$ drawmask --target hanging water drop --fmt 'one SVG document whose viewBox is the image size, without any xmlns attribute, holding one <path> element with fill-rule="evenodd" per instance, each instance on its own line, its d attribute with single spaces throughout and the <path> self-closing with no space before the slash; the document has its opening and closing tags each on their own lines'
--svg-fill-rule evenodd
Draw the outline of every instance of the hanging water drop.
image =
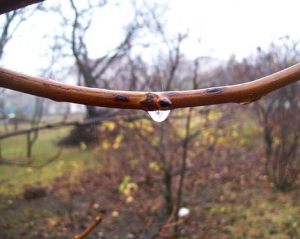
<svg viewBox="0 0 300 239">
<path fill-rule="evenodd" d="M 162 111 L 159 110 L 155 111 L 148 111 L 148 113 L 153 120 L 157 122 L 163 122 L 168 116 L 170 112 L 170 110 Z"/>
</svg>

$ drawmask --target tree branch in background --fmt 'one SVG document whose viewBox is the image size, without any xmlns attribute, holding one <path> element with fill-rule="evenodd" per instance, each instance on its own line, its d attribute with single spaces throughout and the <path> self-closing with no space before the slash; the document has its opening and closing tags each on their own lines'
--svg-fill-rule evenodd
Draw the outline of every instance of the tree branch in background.
<svg viewBox="0 0 300 239">
<path fill-rule="evenodd" d="M 172 221 L 174 218 L 177 212 L 177 208 L 178 207 L 174 206 L 172 212 L 169 217 L 166 223 L 161 227 L 157 233 L 153 235 L 150 239 L 154 239 L 158 237 L 158 236 L 161 238 L 173 238 L 179 235 L 180 234 L 180 230 L 175 230 L 175 232 L 171 233 L 166 233 L 166 229 L 167 230 L 171 228 L 176 227 L 182 224 L 189 218 L 188 216 L 184 217 L 181 219 L 177 221 L 173 222 Z"/>
<path fill-rule="evenodd" d="M 46 129 L 52 129 L 69 126 L 87 126 L 96 124 L 102 121 L 113 121 L 116 119 L 112 116 L 107 116 L 109 117 L 98 117 L 87 119 L 83 121 L 60 122 L 57 123 L 47 124 L 28 129 L 16 130 L 11 132 L 0 134 L 0 140 L 20 135 L 22 135 Z M 143 118 L 143 116 L 137 114 L 135 115 L 125 116 L 121 116 L 121 119 L 125 121 L 131 121 L 139 120 Z"/>
<path fill-rule="evenodd" d="M 102 219 L 106 212 L 105 210 L 100 210 L 98 213 L 97 217 L 95 219 L 87 229 L 79 235 L 76 236 L 72 239 L 81 239 L 87 236 L 97 225 L 101 223 Z"/>
<path fill-rule="evenodd" d="M 18 8 L 23 8 L 30 5 L 38 3 L 45 1 L 46 0 L 0 0 L 0 14 L 1 14 L 15 10 L 20 9 Z"/>
<path fill-rule="evenodd" d="M 300 63 L 296 65 L 260 79 L 242 84 L 233 85 L 194 90 L 184 91 L 150 92 L 142 92 L 120 91 L 74 86 L 69 85 L 43 78 L 33 77 L 18 73 L 2 68 L 0 68 L 0 87 L 8 88 L 14 90 L 62 102 L 62 101 L 88 105 L 98 106 L 111 108 L 134 109 L 149 111 L 158 110 L 170 110 L 178 108 L 230 103 L 248 104 L 257 100 L 271 92 L 275 91 L 300 79 Z"/>
<path fill-rule="evenodd" d="M 13 12 L 5 13 L 4 16 L 5 16 L 3 26 L 1 27 L 0 38 L 0 59 L 2 59 L 4 51 L 4 49 L 7 44 L 12 38 L 14 34 L 18 28 L 21 24 L 23 22 L 33 15 L 37 9 L 38 8 L 35 8 L 30 11 L 27 11 L 23 9 L 17 10 L 11 11 Z"/>
<path fill-rule="evenodd" d="M 24 167 L 30 167 L 38 169 L 40 169 L 59 158 L 62 152 L 63 148 L 64 147 L 61 147 L 56 154 L 52 157 L 46 160 L 46 161 L 39 165 L 32 165 L 33 163 L 32 159 L 30 162 L 22 163 L 24 162 L 15 162 L 11 160 L 4 159 L 3 160 L 1 156 L 0 159 L 0 164 L 5 165 L 13 166 Z"/>
</svg>

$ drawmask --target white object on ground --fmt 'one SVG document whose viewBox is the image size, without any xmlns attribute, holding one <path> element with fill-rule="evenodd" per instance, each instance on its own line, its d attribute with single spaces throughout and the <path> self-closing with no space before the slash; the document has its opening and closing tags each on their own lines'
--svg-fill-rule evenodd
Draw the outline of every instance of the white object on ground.
<svg viewBox="0 0 300 239">
<path fill-rule="evenodd" d="M 190 210 L 188 208 L 182 207 L 181 207 L 178 212 L 178 216 L 180 217 L 184 217 L 190 214 Z"/>
</svg>

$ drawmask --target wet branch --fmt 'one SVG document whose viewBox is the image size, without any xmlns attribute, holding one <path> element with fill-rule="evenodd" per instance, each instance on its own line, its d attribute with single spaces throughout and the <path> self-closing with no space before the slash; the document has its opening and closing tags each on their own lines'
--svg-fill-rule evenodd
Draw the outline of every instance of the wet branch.
<svg viewBox="0 0 300 239">
<path fill-rule="evenodd" d="M 87 229 L 81 233 L 81 234 L 74 237 L 73 239 L 81 239 L 87 236 L 97 225 L 101 223 L 102 219 L 106 212 L 105 210 L 100 210 L 97 215 L 97 216 Z"/>
<path fill-rule="evenodd" d="M 300 80 L 300 63 L 296 65 L 260 79 L 242 84 L 184 91 L 150 92 L 118 91 L 78 86 L 72 86 L 47 79 L 29 76 L 11 71 L 0 67 L 0 87 L 2 87 L 50 99 L 60 102 L 69 102 L 87 105 L 98 106 L 112 108 L 133 109 L 149 111 L 158 110 L 170 110 L 178 108 L 230 103 L 234 103 L 245 104 L 253 102 L 270 93 L 294 82 Z"/>
<path fill-rule="evenodd" d="M 23 8 L 30 5 L 38 3 L 45 1 L 46 0 L 0 0 L 0 14 L 1 14 L 15 10 L 20 9 L 18 8 Z"/>
</svg>

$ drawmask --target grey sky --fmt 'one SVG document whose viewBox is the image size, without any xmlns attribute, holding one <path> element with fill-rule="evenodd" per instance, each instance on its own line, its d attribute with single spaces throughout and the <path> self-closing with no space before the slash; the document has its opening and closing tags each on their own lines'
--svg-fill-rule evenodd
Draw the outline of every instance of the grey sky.
<svg viewBox="0 0 300 239">
<path fill-rule="evenodd" d="M 277 40 L 281 36 L 288 35 L 293 39 L 300 39 L 300 33 L 299 29 L 300 17 L 299 11 L 300 7 L 300 2 L 297 0 L 230 0 L 170 0 L 170 10 L 166 15 L 168 22 L 168 33 L 173 34 L 189 31 L 189 37 L 183 45 L 183 51 L 191 58 L 204 55 L 226 59 L 232 54 L 236 54 L 240 58 L 246 56 L 254 52 L 257 46 L 265 47 L 270 43 Z M 35 73 L 37 69 L 47 64 L 49 56 L 45 55 L 45 48 L 49 42 L 43 36 L 54 32 L 57 27 L 57 23 L 52 16 L 40 13 L 24 24 L 17 33 L 18 33 L 8 45 L 6 49 L 6 55 L 2 63 L 6 67 L 31 74 Z M 94 21 L 98 24 L 93 25 L 87 38 L 92 57 L 98 57 L 116 44 L 121 35 L 117 33 L 120 26 L 130 14 L 123 10 L 118 12 L 106 10 Z M 201 37 L 201 43 L 198 42 Z"/>
</svg>

